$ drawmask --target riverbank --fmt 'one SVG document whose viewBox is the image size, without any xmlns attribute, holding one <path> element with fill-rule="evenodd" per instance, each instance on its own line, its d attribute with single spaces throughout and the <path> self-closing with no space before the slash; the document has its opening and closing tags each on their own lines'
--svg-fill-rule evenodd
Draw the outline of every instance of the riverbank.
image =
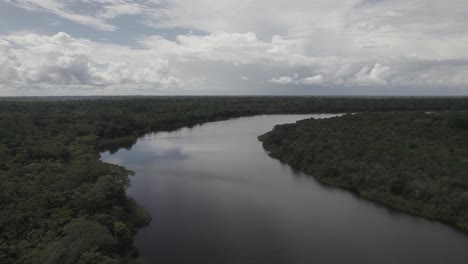
<svg viewBox="0 0 468 264">
<path fill-rule="evenodd" d="M 130 199 L 125 194 L 131 172 L 122 167 L 99 161 L 99 152 L 103 150 L 116 150 L 122 147 L 131 147 L 137 138 L 146 133 L 160 131 L 165 131 L 206 122 L 259 114 L 296 113 L 379 111 L 398 110 L 423 110 L 468 109 L 468 98 L 356 98 L 322 97 L 158 97 L 144 98 L 120 97 L 111 99 L 49 100 L 45 98 L 26 100 L 21 98 L 0 102 L 0 209 L 4 217 L 0 218 L 0 263 L 65 263 L 119 261 L 135 261 L 127 256 L 133 251 L 133 237 L 139 227 L 149 220 L 149 216 Z"/>
<path fill-rule="evenodd" d="M 321 182 L 351 190 L 369 200 L 378 202 L 396 209 L 433 220 L 443 221 L 468 232 L 468 164 L 467 115 L 463 113 L 436 113 L 394 112 L 392 113 L 364 113 L 323 120 L 305 120 L 292 124 L 277 126 L 271 131 L 259 137 L 270 156 L 312 175 Z"/>
</svg>

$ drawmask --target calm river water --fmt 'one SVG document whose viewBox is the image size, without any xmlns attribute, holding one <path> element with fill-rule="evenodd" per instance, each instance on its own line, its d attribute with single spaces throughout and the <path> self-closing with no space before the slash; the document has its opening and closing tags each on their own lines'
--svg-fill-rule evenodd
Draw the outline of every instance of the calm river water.
<svg viewBox="0 0 468 264">
<path fill-rule="evenodd" d="M 248 117 L 204 124 L 193 128 L 184 128 L 174 132 L 157 133 L 143 137 L 129 150 L 123 149 L 114 154 L 102 153 L 102 160 L 122 165 L 136 172 L 128 193 L 152 213 L 153 222 L 138 233 L 135 241 L 141 255 L 148 263 L 160 264 L 286 264 L 367 263 L 378 264 L 429 263 L 468 264 L 468 235 L 441 224 L 397 212 L 359 198 L 349 192 L 318 183 L 314 178 L 295 171 L 267 155 L 257 137 L 273 128 L 275 124 L 290 123 L 309 117 L 326 118 L 335 115 L 321 114 L 317 115 L 281 115 Z"/>
</svg>

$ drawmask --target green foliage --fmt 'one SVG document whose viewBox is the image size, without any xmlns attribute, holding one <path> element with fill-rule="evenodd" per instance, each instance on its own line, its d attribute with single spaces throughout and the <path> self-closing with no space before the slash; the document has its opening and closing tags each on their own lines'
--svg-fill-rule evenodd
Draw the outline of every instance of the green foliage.
<svg viewBox="0 0 468 264">
<path fill-rule="evenodd" d="M 53 242 L 45 249 L 46 263 L 59 263 L 63 264 L 68 263 L 75 263 L 77 260 L 83 262 L 89 262 L 90 253 L 96 257 L 93 253 L 101 251 L 111 251 L 116 247 L 117 242 L 107 228 L 94 222 L 81 219 L 73 220 L 63 228 L 65 236 L 57 242 Z M 83 259 L 82 255 L 88 252 Z"/>
<path fill-rule="evenodd" d="M 448 123 L 449 127 L 456 128 L 464 129 L 468 129 L 468 113 L 455 113 L 457 114 L 452 114 L 448 119 Z"/>
<path fill-rule="evenodd" d="M 466 112 L 446 112 L 428 114 L 420 112 L 391 112 L 387 113 L 364 113 L 323 120 L 308 119 L 292 124 L 277 126 L 273 130 L 259 137 L 265 149 L 269 151 L 271 156 L 306 172 L 323 182 L 355 191 L 364 197 L 416 215 L 447 222 L 468 232 L 468 133 L 464 128 Z"/>
<path fill-rule="evenodd" d="M 381 111 L 396 110 L 468 110 L 468 98 L 343 98 L 321 97 L 161 97 L 147 98 L 117 97 L 108 99 L 82 99 L 76 100 L 50 99 L 4 99 L 0 104 L 0 263 L 129 263 L 138 261 L 126 257 L 133 251 L 132 240 L 137 228 L 149 223 L 152 217 L 125 194 L 131 172 L 119 166 L 104 163 L 99 160 L 99 151 L 106 150 L 114 151 L 121 147 L 130 147 L 138 137 L 148 132 L 170 130 L 202 123 L 235 117 L 262 114 Z M 416 123 L 418 127 L 426 128 L 444 122 L 452 126 L 463 127 L 458 119 L 449 122 L 442 116 L 428 120 L 426 116 Z M 332 152 L 335 145 L 312 142 L 310 146 L 300 146 L 300 153 L 308 153 L 308 147 L 323 149 L 325 155 Z M 435 194 L 425 182 L 416 181 L 410 183 L 421 187 L 418 195 L 423 199 L 431 199 Z M 466 157 L 461 148 L 453 145 L 453 152 L 426 152 L 426 156 L 443 157 L 447 155 Z M 407 150 L 425 150 L 425 144 L 408 140 L 404 145 Z M 345 168 L 351 171 L 362 171 L 368 163 L 361 161 L 357 163 L 347 163 Z M 406 193 L 407 182 L 401 183 L 396 180 L 392 185 L 395 192 Z M 327 165 L 327 175 L 339 178 L 341 168 Z M 372 179 L 353 177 L 348 180 L 350 185 L 362 182 L 373 183 Z M 461 169 L 467 169 L 466 160 L 459 158 L 456 165 Z M 349 152 L 362 156 L 358 146 Z M 295 138 L 286 136 L 284 142 L 295 143 Z M 466 199 L 461 197 L 457 206 L 462 207 Z M 276 139 L 276 146 L 280 147 L 281 139 Z M 372 137 L 384 137 L 377 132 Z M 390 161 L 398 157 L 387 155 Z M 464 137 L 459 136 L 459 140 L 463 143 Z"/>
</svg>

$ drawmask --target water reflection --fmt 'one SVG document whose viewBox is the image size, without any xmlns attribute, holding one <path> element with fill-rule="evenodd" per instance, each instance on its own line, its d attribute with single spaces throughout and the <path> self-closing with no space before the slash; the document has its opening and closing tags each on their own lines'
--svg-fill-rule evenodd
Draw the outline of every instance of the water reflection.
<svg viewBox="0 0 468 264">
<path fill-rule="evenodd" d="M 468 263 L 468 236 L 441 224 L 410 216 L 364 200 L 349 192 L 319 183 L 309 176 L 297 171 L 267 156 L 256 136 L 271 130 L 276 124 L 293 122 L 311 116 L 297 115 L 282 115 L 278 116 L 260 116 L 210 123 L 189 129 L 154 134 L 143 137 L 129 150 L 121 150 L 113 155 L 103 152 L 102 159 L 120 164 L 136 172 L 132 180 L 132 186 L 127 192 L 153 213 L 153 223 L 138 234 L 136 244 L 144 258 L 150 263 L 180 264 L 187 263 L 221 264 L 266 263 L 304 264 L 317 263 Z M 330 117 L 334 115 L 313 115 L 319 118 Z"/>
</svg>

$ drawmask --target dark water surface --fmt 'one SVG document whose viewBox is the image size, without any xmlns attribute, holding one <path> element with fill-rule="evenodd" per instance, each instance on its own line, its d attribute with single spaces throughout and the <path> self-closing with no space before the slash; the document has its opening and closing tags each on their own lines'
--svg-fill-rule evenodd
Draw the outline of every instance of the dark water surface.
<svg viewBox="0 0 468 264">
<path fill-rule="evenodd" d="M 137 234 L 136 243 L 143 259 L 156 264 L 260 264 L 367 263 L 378 264 L 429 263 L 468 264 L 468 235 L 441 224 L 389 210 L 374 203 L 363 200 L 346 191 L 320 184 L 311 177 L 295 171 L 266 154 L 256 136 L 271 130 L 275 124 L 294 122 L 311 116 L 321 118 L 334 115 L 282 115 L 249 117 L 205 124 L 191 129 L 186 128 L 170 133 L 157 133 L 143 137 L 129 150 L 123 149 L 112 155 L 103 152 L 102 159 L 108 162 L 120 164 L 136 172 L 128 193 L 152 213 L 153 222 Z"/>
</svg>

